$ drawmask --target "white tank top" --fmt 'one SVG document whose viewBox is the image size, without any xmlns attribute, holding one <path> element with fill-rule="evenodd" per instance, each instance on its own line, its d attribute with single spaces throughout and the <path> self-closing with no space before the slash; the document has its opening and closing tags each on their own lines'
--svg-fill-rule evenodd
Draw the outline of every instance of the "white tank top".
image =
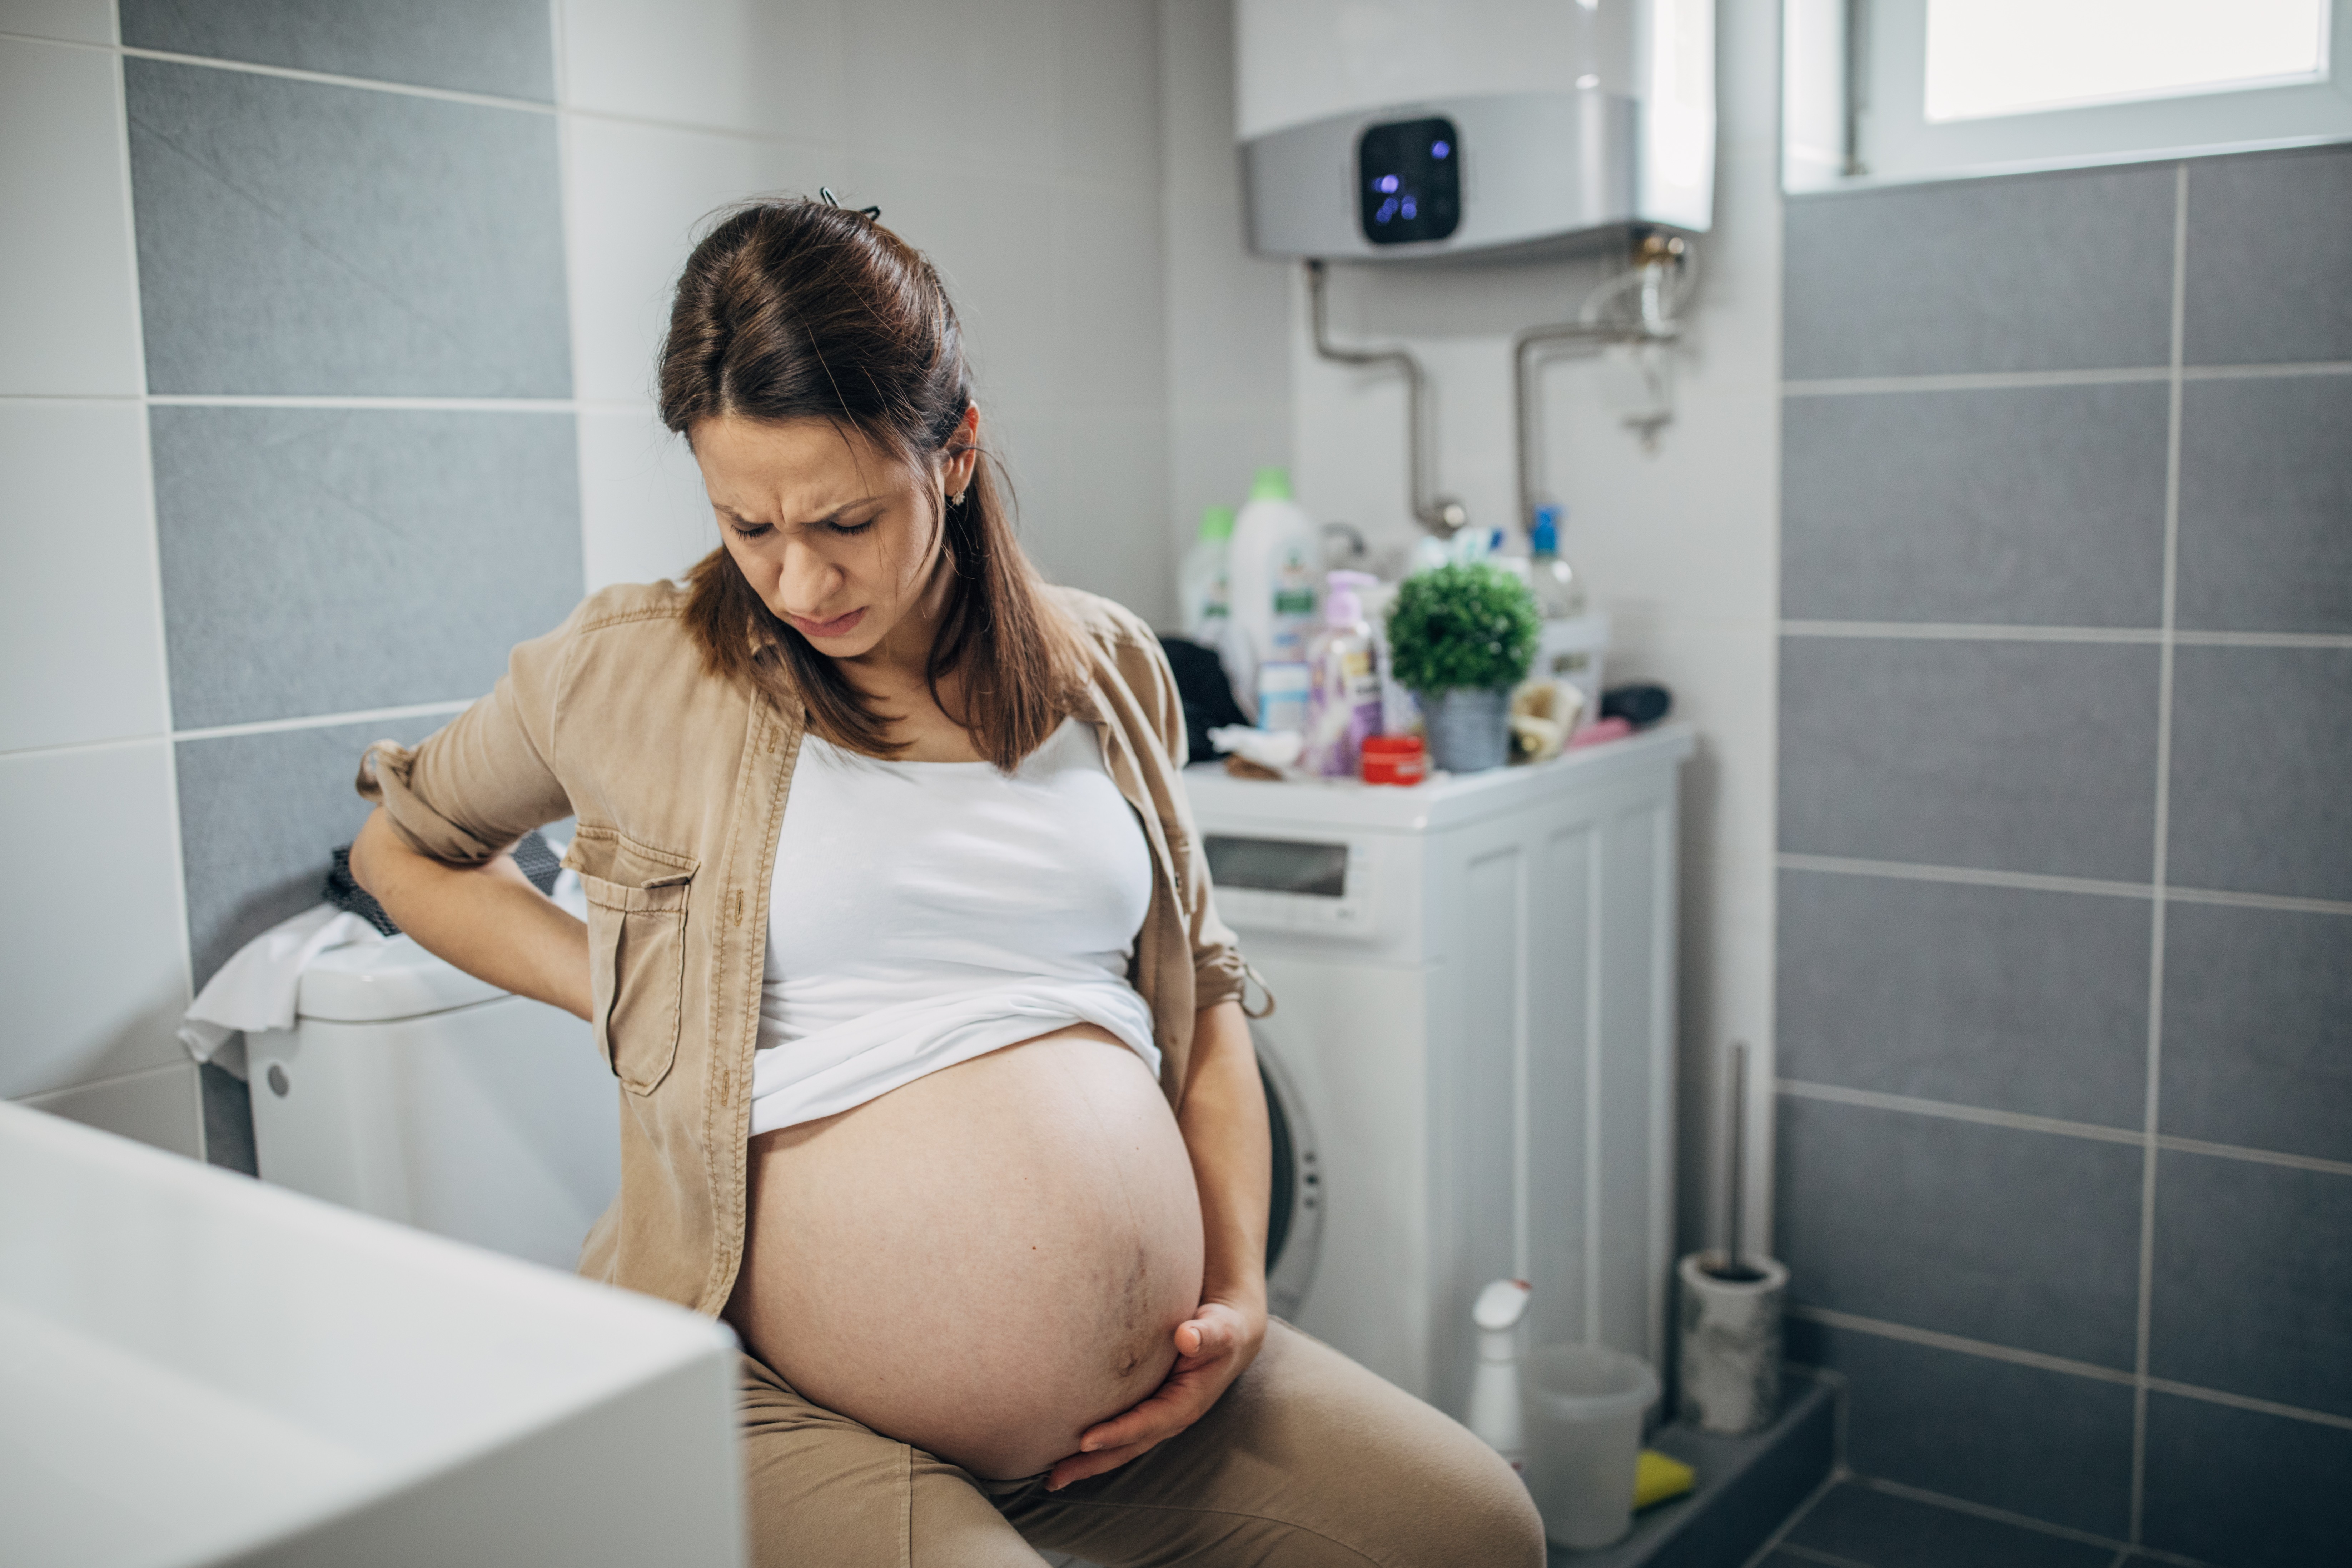
<svg viewBox="0 0 2352 1568">
<path fill-rule="evenodd" d="M 1133 942 L 1148 912 L 1152 873 L 1149 849 L 1133 810 L 1108 774 L 1093 727 L 1069 719 L 1009 777 L 987 763 L 887 763 L 845 751 L 812 734 L 803 741 L 782 820 L 773 878 L 751 1122 L 752 1135 L 845 1111 L 931 1072 L 1076 1023 L 1097 1024 L 1134 1049 L 1156 1076 L 1160 1062 L 1147 1006 L 1126 978 Z"/>
</svg>

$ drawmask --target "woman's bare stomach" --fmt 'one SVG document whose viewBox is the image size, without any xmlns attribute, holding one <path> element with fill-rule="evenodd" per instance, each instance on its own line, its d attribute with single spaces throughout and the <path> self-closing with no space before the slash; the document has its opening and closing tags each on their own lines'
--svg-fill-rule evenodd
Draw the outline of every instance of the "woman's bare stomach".
<svg viewBox="0 0 2352 1568">
<path fill-rule="evenodd" d="M 1203 1239 L 1192 1169 L 1170 1106 L 1142 1060 L 1102 1028 L 1079 1025 L 930 1074 L 843 1114 L 764 1134 L 751 1142 L 751 1205 L 744 1265 L 726 1314 L 748 1346 L 806 1398 L 991 1479 L 1034 1475 L 1076 1450 L 1082 1431 L 1148 1396 L 1174 1363 L 1173 1331 L 1199 1305 Z"/>
</svg>

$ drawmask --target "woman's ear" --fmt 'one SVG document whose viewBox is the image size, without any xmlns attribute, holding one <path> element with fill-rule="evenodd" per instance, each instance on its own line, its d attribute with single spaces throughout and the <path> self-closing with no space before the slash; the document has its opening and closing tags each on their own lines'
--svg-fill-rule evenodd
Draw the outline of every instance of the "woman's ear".
<svg viewBox="0 0 2352 1568">
<path fill-rule="evenodd" d="M 980 410 L 975 403 L 967 405 L 963 415 L 946 444 L 947 456 L 941 472 L 944 493 L 950 498 L 960 498 L 970 484 L 979 459 Z"/>
</svg>

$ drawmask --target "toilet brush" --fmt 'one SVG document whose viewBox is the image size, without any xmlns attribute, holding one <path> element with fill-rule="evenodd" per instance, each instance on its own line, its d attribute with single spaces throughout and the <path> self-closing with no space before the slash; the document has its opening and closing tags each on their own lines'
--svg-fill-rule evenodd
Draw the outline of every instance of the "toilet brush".
<svg viewBox="0 0 2352 1568">
<path fill-rule="evenodd" d="M 1735 1041 L 1726 1053 L 1723 1098 L 1727 1108 L 1724 1191 L 1726 1245 L 1720 1251 L 1686 1254 L 1676 1267 L 1680 1295 L 1678 1363 L 1678 1414 L 1683 1420 L 1707 1431 L 1727 1434 L 1749 1433 L 1769 1424 L 1778 1407 L 1786 1270 L 1776 1259 L 1750 1257 L 1746 1245 L 1745 1187 L 1748 1047 Z"/>
</svg>

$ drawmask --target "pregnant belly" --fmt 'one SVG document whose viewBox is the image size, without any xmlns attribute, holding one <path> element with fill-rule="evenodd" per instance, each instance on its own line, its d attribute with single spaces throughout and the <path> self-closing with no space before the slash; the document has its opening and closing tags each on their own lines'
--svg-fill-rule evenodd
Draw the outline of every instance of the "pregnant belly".
<svg viewBox="0 0 2352 1568">
<path fill-rule="evenodd" d="M 1031 1476 L 1074 1451 L 1085 1428 L 1133 1405 L 1160 1384 L 1175 1359 L 1171 1332 L 1197 1306 L 1203 1276 L 1201 1217 L 1192 1167 L 1170 1106 L 1141 1060 L 1103 1029 L 1079 1025 L 927 1076 L 849 1111 L 753 1140 L 746 1261 L 726 1315 L 750 1348 L 808 1399 L 990 1479 Z"/>
</svg>

